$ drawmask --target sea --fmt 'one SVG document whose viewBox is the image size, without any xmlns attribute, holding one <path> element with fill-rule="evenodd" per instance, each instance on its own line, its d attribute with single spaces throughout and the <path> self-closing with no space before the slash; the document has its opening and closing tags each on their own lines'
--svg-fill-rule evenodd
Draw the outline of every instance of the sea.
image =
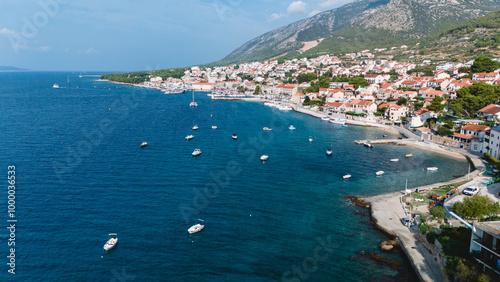
<svg viewBox="0 0 500 282">
<path fill-rule="evenodd" d="M 368 148 L 353 142 L 360 139 L 398 138 L 397 134 L 370 127 L 335 125 L 307 115 L 268 107 L 260 102 L 211 100 L 204 91 L 193 93 L 198 107 L 190 108 L 192 93 L 166 95 L 156 90 L 98 81 L 97 73 L 61 72 L 0 72 L 0 159 L 4 177 L 0 189 L 0 221 L 4 227 L 0 229 L 0 280 L 33 281 L 400 281 L 418 281 L 401 250 L 382 254 L 377 246 L 388 238 L 373 227 L 368 210 L 354 205 L 346 196 L 369 196 L 404 190 L 406 180 L 409 188 L 448 180 L 467 173 L 468 162 L 407 146 L 379 145 Z M 400 268 L 370 259 L 365 253 L 379 254 L 400 264 Z M 102 249 L 111 232 L 119 237 L 116 247 L 107 252 Z M 204 231 L 190 235 L 186 230 L 195 223 L 204 223 Z M 427 172 L 425 167 L 437 166 L 439 171 Z M 198 148 L 203 153 L 193 158 L 192 151 Z M 265 163 L 260 160 L 261 154 L 270 156 Z M 330 147 L 334 154 L 328 158 L 325 152 Z M 7 182 L 10 175 L 15 175 L 15 183 Z M 386 171 L 383 176 L 374 176 L 378 170 Z M 195 138 L 186 142 L 185 136 L 193 134 Z M 347 180 L 341 180 L 346 173 L 353 176 Z M 148 147 L 140 148 L 141 142 L 148 142 Z M 414 158 L 404 158 L 410 152 Z M 400 162 L 389 162 L 398 157 Z"/>
</svg>

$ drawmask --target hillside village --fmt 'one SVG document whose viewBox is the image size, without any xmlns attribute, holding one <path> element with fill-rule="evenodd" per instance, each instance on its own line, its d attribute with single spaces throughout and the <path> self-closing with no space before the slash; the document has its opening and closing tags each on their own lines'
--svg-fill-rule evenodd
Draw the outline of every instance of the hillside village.
<svg viewBox="0 0 500 282">
<path fill-rule="evenodd" d="M 493 87 L 500 84 L 500 68 L 485 72 L 472 72 L 475 61 L 463 62 L 447 62 L 432 66 L 430 61 L 424 61 L 420 64 L 396 62 L 390 59 L 378 58 L 368 50 L 344 55 L 346 60 L 355 61 L 349 66 L 336 56 L 326 55 L 314 58 L 293 59 L 281 62 L 277 60 L 209 68 L 192 67 L 185 70 L 181 78 L 149 76 L 149 81 L 143 82 L 143 86 L 161 89 L 176 87 L 188 87 L 195 91 L 211 91 L 215 94 L 230 97 L 236 93 L 282 102 L 323 112 L 327 115 L 348 117 L 362 120 L 400 125 L 411 129 L 423 139 L 469 150 L 476 153 L 488 153 L 495 157 L 499 155 L 500 140 L 489 136 L 500 136 L 500 127 L 495 127 L 495 122 L 500 115 L 500 107 L 494 104 L 474 105 L 479 107 L 472 116 L 466 109 L 457 110 L 455 101 L 460 95 L 460 89 L 478 85 L 486 85 Z M 480 58 L 488 64 L 500 64 L 495 60 Z M 500 93 L 497 92 L 494 101 L 500 101 Z M 378 48 L 375 52 L 384 51 Z M 391 48 L 406 48 L 403 46 Z"/>
</svg>

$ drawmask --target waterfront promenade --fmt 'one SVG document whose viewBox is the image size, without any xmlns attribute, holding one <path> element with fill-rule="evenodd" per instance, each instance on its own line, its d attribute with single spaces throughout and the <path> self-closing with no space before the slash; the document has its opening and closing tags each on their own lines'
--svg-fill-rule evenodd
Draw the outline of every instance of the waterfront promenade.
<svg viewBox="0 0 500 282">
<path fill-rule="evenodd" d="M 407 191 L 399 191 L 391 193 L 370 197 L 363 199 L 370 203 L 371 212 L 373 220 L 376 226 L 385 233 L 398 238 L 401 248 L 408 258 L 417 275 L 421 281 L 447 281 L 439 263 L 435 259 L 435 258 L 416 237 L 419 232 L 418 226 L 414 225 L 409 228 L 402 224 L 401 219 L 411 217 L 407 212 L 401 198 Z M 360 126 L 372 126 L 387 130 L 398 132 L 408 139 L 376 140 L 354 140 L 358 144 L 363 144 L 368 142 L 382 146 L 385 144 L 390 145 L 403 145 L 414 146 L 426 150 L 456 158 L 466 158 L 471 165 L 471 171 L 469 174 L 459 178 L 444 182 L 418 187 L 419 191 L 470 180 L 474 183 L 478 183 L 485 179 L 477 176 L 486 169 L 484 165 L 479 157 L 469 153 L 462 149 L 452 148 L 429 142 L 422 142 L 420 137 L 409 130 L 401 127 L 382 124 L 375 122 L 351 119 L 347 118 L 345 123 Z M 325 116 L 325 113 L 297 107 L 293 107 L 295 111 L 303 113 L 319 118 Z M 463 185 L 462 189 L 471 183 Z"/>
</svg>

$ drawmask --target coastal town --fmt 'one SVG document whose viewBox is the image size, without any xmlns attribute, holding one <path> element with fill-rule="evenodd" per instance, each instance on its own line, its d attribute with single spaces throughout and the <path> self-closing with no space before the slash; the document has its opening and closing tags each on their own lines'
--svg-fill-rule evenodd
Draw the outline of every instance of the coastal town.
<svg viewBox="0 0 500 282">
<path fill-rule="evenodd" d="M 245 63 L 216 67 L 192 67 L 184 69 L 183 75 L 176 77 L 148 75 L 144 81 L 133 85 L 161 90 L 167 94 L 176 94 L 191 91 L 207 92 L 212 99 L 262 101 L 281 110 L 293 110 L 337 123 L 381 127 L 398 132 L 407 138 L 400 140 L 364 140 L 359 144 L 398 144 L 414 146 L 459 158 L 467 158 L 473 168 L 469 174 L 447 182 L 416 188 L 414 193 L 408 190 L 387 195 L 360 200 L 362 205 L 371 207 L 373 218 L 379 228 L 395 239 L 384 242 L 380 245 L 382 251 L 391 251 L 394 246 L 400 246 L 409 258 L 421 281 L 442 281 L 460 276 L 464 268 L 472 273 L 476 268 L 493 276 L 481 275 L 485 280 L 500 275 L 500 257 L 497 246 L 500 239 L 500 224 L 497 220 L 500 212 L 500 186 L 493 183 L 498 182 L 500 143 L 500 79 L 500 59 L 482 57 L 466 62 L 433 62 L 426 60 L 419 63 L 402 63 L 376 54 L 386 50 L 382 48 L 347 54 L 341 58 L 330 55 L 308 58 Z M 466 250 L 469 260 L 445 255 L 450 252 L 448 243 L 439 242 L 444 237 L 448 236 L 451 231 L 470 237 Z M 483 205 L 482 213 L 464 212 L 464 205 Z M 447 259 L 454 260 L 455 266 L 446 263 Z M 392 48 L 406 49 L 407 45 Z"/>
</svg>

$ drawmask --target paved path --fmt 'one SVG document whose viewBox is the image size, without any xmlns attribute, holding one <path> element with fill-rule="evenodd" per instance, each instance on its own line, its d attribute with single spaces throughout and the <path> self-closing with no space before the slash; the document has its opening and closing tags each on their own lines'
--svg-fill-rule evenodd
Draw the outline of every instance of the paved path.
<svg viewBox="0 0 500 282">
<path fill-rule="evenodd" d="M 403 250 L 406 254 L 421 281 L 446 281 L 440 266 L 429 253 L 422 244 L 417 241 L 413 233 L 401 223 L 401 218 L 406 217 L 406 215 L 400 200 L 403 192 L 397 192 L 389 194 L 381 195 L 364 199 L 371 203 L 371 208 L 372 216 L 377 226 L 387 233 L 397 237 Z"/>
</svg>

